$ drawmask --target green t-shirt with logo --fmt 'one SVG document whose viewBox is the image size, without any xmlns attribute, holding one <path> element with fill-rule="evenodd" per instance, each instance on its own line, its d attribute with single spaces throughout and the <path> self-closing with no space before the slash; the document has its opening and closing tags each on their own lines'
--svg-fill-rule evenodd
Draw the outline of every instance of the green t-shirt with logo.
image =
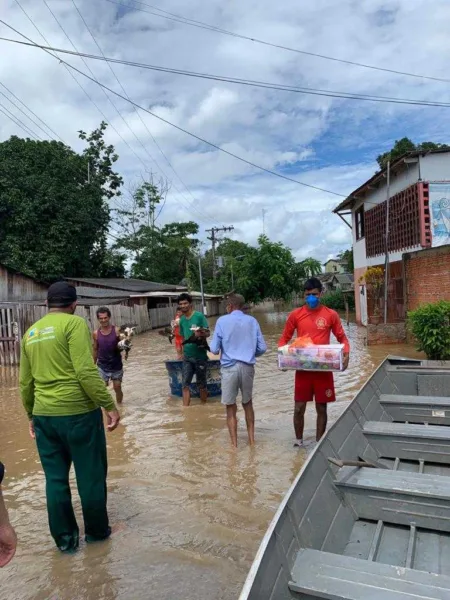
<svg viewBox="0 0 450 600">
<path fill-rule="evenodd" d="M 92 340 L 86 321 L 81 317 L 60 312 L 48 313 L 48 314 L 32 326 L 24 335 L 21 346 L 20 377 L 20 392 L 24 406 L 29 418 L 33 415 L 42 416 L 68 416 L 86 413 L 101 407 L 109 411 L 115 409 L 115 404 L 99 374 L 98 370 L 93 361 Z"/>
<path fill-rule="evenodd" d="M 194 311 L 189 319 L 184 315 L 181 316 L 180 321 L 180 334 L 186 341 L 194 332 L 189 329 L 193 326 L 208 328 L 208 323 L 206 317 L 200 311 Z M 184 356 L 188 358 L 195 358 L 201 360 L 207 360 L 207 352 L 204 348 L 199 348 L 197 344 L 189 343 L 183 346 L 184 350 Z"/>
</svg>

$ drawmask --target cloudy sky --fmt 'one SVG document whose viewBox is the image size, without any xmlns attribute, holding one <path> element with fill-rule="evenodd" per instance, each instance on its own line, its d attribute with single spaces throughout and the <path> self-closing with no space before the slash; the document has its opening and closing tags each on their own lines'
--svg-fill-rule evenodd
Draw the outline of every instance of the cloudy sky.
<svg viewBox="0 0 450 600">
<path fill-rule="evenodd" d="M 106 56 L 160 66 L 303 87 L 405 98 L 450 102 L 449 50 L 450 1 L 446 0 L 318 0 L 312 2 L 260 0 L 189 0 L 145 0 L 141 3 L 125 0 L 35 0 L 0 0 L 1 18 L 37 43 L 45 43 L 20 6 L 53 47 L 73 49 L 63 30 L 78 50 L 99 55 L 99 50 L 77 12 L 75 3 Z M 81 150 L 76 131 L 95 129 L 103 118 L 95 104 L 109 120 L 107 141 L 115 145 L 121 158 L 117 166 L 130 184 L 150 172 L 169 179 L 172 188 L 159 221 L 196 220 L 203 232 L 212 226 L 234 225 L 232 237 L 254 244 L 263 227 L 262 212 L 264 208 L 266 234 L 289 245 L 299 260 L 310 255 L 323 260 L 350 246 L 350 230 L 330 211 L 342 198 L 268 175 L 188 136 L 112 95 L 112 104 L 97 85 L 77 75 L 83 91 L 58 61 L 39 50 L 1 41 L 0 81 L 29 107 L 67 143 Z M 407 136 L 417 142 L 425 140 L 448 142 L 449 109 L 356 101 L 255 88 L 116 65 L 112 67 L 131 100 L 193 133 L 254 163 L 303 182 L 347 195 L 376 171 L 375 156 L 391 147 L 395 139 Z M 278 49 L 156 16 L 154 6 L 176 14 L 280 45 L 360 63 L 448 79 L 448 83 L 393 74 Z M 116 78 L 104 63 L 86 59 L 96 78 L 116 91 L 123 93 Z M 11 119 L 0 112 L 0 141 L 13 134 L 26 135 Z M 44 138 L 44 134 L 1 95 L 0 104 Z M 88 69 L 79 58 L 60 56 L 86 73 Z M 22 39 L 1 23 L 0 36 Z"/>
</svg>

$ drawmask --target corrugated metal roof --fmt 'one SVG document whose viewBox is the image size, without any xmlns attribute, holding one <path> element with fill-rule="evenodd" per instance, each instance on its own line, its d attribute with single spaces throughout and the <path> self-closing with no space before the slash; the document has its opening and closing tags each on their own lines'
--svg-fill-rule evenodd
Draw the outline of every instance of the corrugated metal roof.
<svg viewBox="0 0 450 600">
<path fill-rule="evenodd" d="M 98 298 L 84 298 L 78 299 L 78 306 L 98 306 L 105 305 L 120 304 L 123 300 L 127 300 L 127 298 L 115 298 L 105 297 L 100 299 Z M 46 305 L 45 300 L 41 300 L 31 301 L 25 300 L 20 303 L 42 306 Z M 17 304 L 17 301 L 9 304 Z"/>
<path fill-rule="evenodd" d="M 67 277 L 66 280 L 74 281 L 81 284 L 85 284 L 97 286 L 101 286 L 105 288 L 110 288 L 118 290 L 125 290 L 131 292 L 145 292 L 161 290 L 180 290 L 180 292 L 186 289 L 186 287 L 162 283 L 153 282 L 130 278 L 85 278 Z"/>
<path fill-rule="evenodd" d="M 175 292 L 163 292 L 165 291 L 157 292 L 156 291 L 134 294 L 130 294 L 130 297 L 154 297 L 177 298 L 182 292 L 182 290 Z M 223 298 L 223 295 L 204 294 L 205 299 L 212 299 Z M 193 291 L 188 293 L 194 298 L 201 298 L 201 292 L 197 292 Z"/>
<path fill-rule="evenodd" d="M 118 290 L 98 288 L 86 286 L 76 286 L 77 296 L 80 298 L 95 298 L 100 299 L 107 298 L 128 298 L 130 294 L 122 290 Z"/>
</svg>

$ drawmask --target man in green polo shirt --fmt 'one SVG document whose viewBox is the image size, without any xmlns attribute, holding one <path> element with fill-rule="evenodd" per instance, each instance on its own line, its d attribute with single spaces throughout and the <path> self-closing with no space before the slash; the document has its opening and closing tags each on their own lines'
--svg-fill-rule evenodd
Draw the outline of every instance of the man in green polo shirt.
<svg viewBox="0 0 450 600">
<path fill-rule="evenodd" d="M 72 505 L 69 481 L 69 471 L 73 461 L 81 501 L 87 542 L 106 539 L 111 533 L 108 520 L 106 483 L 107 467 L 106 441 L 101 408 L 106 411 L 108 431 L 113 431 L 119 423 L 120 415 L 93 362 L 91 335 L 84 319 L 74 315 L 77 299 L 75 288 L 65 282 L 58 282 L 49 287 L 47 298 L 48 314 L 36 323 L 26 332 L 21 344 L 20 392 L 29 420 L 30 435 L 35 439 L 46 479 L 47 506 L 50 531 L 60 551 L 74 551 L 79 545 L 79 531 Z"/>
<path fill-rule="evenodd" d="M 182 374 L 183 406 L 189 406 L 191 398 L 190 393 L 190 385 L 195 373 L 197 385 L 200 391 L 200 398 L 203 405 L 207 400 L 207 363 L 208 359 L 206 347 L 206 339 L 210 334 L 206 317 L 201 312 L 193 310 L 192 297 L 187 293 L 182 293 L 178 298 L 178 306 L 182 312 L 180 320 L 180 334 L 183 338 L 183 370 Z M 199 341 L 204 340 L 203 345 L 187 341 L 194 337 Z"/>
</svg>

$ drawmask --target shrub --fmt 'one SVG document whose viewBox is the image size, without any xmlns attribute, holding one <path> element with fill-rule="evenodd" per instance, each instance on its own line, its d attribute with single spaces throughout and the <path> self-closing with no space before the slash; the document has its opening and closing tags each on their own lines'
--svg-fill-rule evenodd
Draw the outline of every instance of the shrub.
<svg viewBox="0 0 450 600">
<path fill-rule="evenodd" d="M 321 303 L 329 308 L 336 310 L 345 310 L 344 296 L 341 290 L 337 290 L 324 293 L 321 299 Z M 354 294 L 350 294 L 346 297 L 348 297 L 349 309 L 353 311 L 355 307 L 354 298 Z"/>
<path fill-rule="evenodd" d="M 415 310 L 408 313 L 408 320 L 412 333 L 419 344 L 418 349 L 426 354 L 429 360 L 450 360 L 450 301 L 441 301 L 436 303 L 424 304 Z"/>
</svg>

